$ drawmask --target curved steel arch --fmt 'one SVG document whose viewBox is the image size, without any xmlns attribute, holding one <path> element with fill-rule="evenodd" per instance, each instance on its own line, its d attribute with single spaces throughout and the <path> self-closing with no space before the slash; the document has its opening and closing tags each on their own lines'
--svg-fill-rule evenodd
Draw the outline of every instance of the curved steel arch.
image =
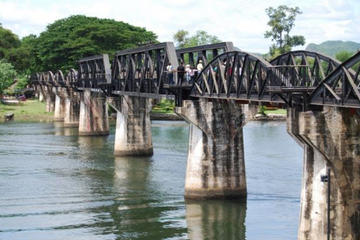
<svg viewBox="0 0 360 240">
<path fill-rule="evenodd" d="M 249 101 L 258 101 L 284 103 L 287 101 L 282 97 L 280 93 L 274 93 L 272 88 L 278 88 L 282 86 L 286 86 L 286 83 L 279 72 L 275 71 L 274 67 L 269 63 L 263 59 L 252 54 L 240 51 L 230 51 L 217 56 L 200 72 L 195 81 L 191 90 L 190 96 L 196 97 L 235 99 Z"/>
<path fill-rule="evenodd" d="M 53 71 L 49 71 L 45 72 L 41 72 L 39 75 L 40 75 L 39 80 L 40 84 L 43 85 L 50 86 L 54 86 L 55 84 L 55 77 L 53 73 L 51 72 Z"/>
<path fill-rule="evenodd" d="M 330 57 L 317 52 L 312 51 L 300 50 L 296 51 L 291 51 L 283 54 L 277 57 L 270 61 L 272 65 L 276 66 L 277 70 L 281 72 L 284 77 L 288 78 L 291 83 L 293 87 L 305 87 L 312 88 L 317 86 L 334 70 L 342 63 Z"/>
<path fill-rule="evenodd" d="M 358 52 L 349 59 L 340 65 L 319 84 L 315 90 L 311 93 L 310 98 L 310 104 L 315 105 L 324 105 L 348 107 L 353 107 L 360 108 L 360 78 L 359 74 L 360 70 L 360 52 Z"/>
<path fill-rule="evenodd" d="M 54 75 L 54 85 L 57 87 L 65 87 L 65 78 L 63 72 L 60 70 L 58 70 Z"/>
<path fill-rule="evenodd" d="M 78 71 L 77 71 L 74 69 L 70 69 L 68 73 L 66 74 L 65 81 L 65 86 L 70 87 L 68 88 L 72 87 L 75 88 L 77 87 L 76 83 L 78 82 Z"/>
</svg>

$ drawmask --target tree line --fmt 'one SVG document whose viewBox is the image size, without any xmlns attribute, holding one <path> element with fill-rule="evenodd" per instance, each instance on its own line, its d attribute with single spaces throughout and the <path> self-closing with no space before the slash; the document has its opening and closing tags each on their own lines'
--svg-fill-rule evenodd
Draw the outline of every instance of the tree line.
<svg viewBox="0 0 360 240">
<path fill-rule="evenodd" d="M 27 76 L 33 73 L 50 70 L 55 71 L 59 69 L 66 70 L 76 67 L 76 61 L 81 58 L 102 53 L 106 53 L 113 56 L 116 51 L 120 50 L 158 42 L 156 34 L 141 27 L 136 27 L 124 22 L 80 15 L 76 15 L 58 20 L 47 26 L 45 30 L 37 36 L 32 34 L 21 39 L 10 30 L 6 29 L 0 24 L 0 94 L 17 78 L 19 82 L 19 87 L 26 86 Z M 305 38 L 300 35 L 291 36 L 290 33 L 295 25 L 296 16 L 302 13 L 298 7 L 293 8 L 283 5 L 276 8 L 268 7 L 265 11 L 269 18 L 268 24 L 269 30 L 265 32 L 264 37 L 271 39 L 272 43 L 269 49 L 269 53 L 263 57 L 270 59 L 280 54 L 290 51 L 293 47 L 305 44 Z M 181 48 L 213 43 L 222 42 L 218 37 L 201 30 L 190 36 L 189 32 L 185 30 L 179 30 L 173 36 L 176 47 Z M 339 60 L 343 61 L 350 57 L 352 53 L 343 52 L 338 55 Z"/>
</svg>

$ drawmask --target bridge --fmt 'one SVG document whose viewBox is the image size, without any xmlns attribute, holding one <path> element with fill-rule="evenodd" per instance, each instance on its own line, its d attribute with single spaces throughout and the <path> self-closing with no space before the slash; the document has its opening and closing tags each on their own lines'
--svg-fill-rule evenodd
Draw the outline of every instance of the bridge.
<svg viewBox="0 0 360 240">
<path fill-rule="evenodd" d="M 47 111 L 54 111 L 56 121 L 64 121 L 64 126 L 78 126 L 80 135 L 109 135 L 109 127 L 107 110 L 108 104 L 117 110 L 117 117 L 114 154 L 121 156 L 147 156 L 153 153 L 150 116 L 153 99 L 170 98 L 175 100 L 177 114 L 182 117 L 190 124 L 189 145 L 185 185 L 185 198 L 199 199 L 224 198 L 245 198 L 247 193 L 242 127 L 256 112 L 258 104 L 273 105 L 287 109 L 287 131 L 304 148 L 304 165 L 300 220 L 298 239 L 360 239 L 360 75 L 360 52 L 343 63 L 318 53 L 306 51 L 293 51 L 281 55 L 269 62 L 257 56 L 234 48 L 231 42 L 220 43 L 176 50 L 172 42 L 167 42 L 118 51 L 110 65 L 109 56 L 105 54 L 79 59 L 77 69 L 71 69 L 65 74 L 60 70 L 54 73 L 50 71 L 32 75 L 31 80 L 40 99 L 45 99 Z M 190 81 L 184 80 L 181 73 L 169 71 L 168 65 L 175 69 L 182 63 L 195 67 L 201 60 L 202 66 Z"/>
</svg>

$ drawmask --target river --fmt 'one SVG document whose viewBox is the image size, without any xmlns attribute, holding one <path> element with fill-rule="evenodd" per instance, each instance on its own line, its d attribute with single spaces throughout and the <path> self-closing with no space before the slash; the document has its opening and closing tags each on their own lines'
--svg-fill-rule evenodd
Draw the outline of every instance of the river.
<svg viewBox="0 0 360 240">
<path fill-rule="evenodd" d="M 292 138 L 286 133 L 286 122 L 250 122 L 244 128 L 245 156 L 248 192 L 247 202 L 233 201 L 183 201 L 188 138 L 188 125 L 183 122 L 167 122 L 153 121 L 152 127 L 154 154 L 152 158 L 118 158 L 113 156 L 114 134 L 115 130 L 113 126 L 109 137 L 87 137 L 77 136 L 77 129 L 63 128 L 59 123 L 12 123 L 0 124 L 0 240 L 62 240 L 73 239 L 77 240 L 138 239 L 192 239 L 287 240 L 296 239 L 298 226 L 302 169 L 302 150 Z"/>
</svg>

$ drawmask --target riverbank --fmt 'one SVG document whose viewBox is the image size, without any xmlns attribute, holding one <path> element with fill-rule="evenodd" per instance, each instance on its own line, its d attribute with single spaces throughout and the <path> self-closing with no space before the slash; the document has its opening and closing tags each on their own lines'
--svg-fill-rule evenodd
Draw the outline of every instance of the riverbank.
<svg viewBox="0 0 360 240">
<path fill-rule="evenodd" d="M 28 101 L 21 102 L 17 104 L 4 104 L 0 103 L 0 122 L 4 122 L 5 115 L 10 113 L 14 113 L 14 121 L 19 122 L 49 122 L 53 121 L 54 112 L 45 112 L 46 104 L 37 100 L 26 100 Z M 165 106 L 159 105 L 156 106 L 151 113 L 151 120 L 162 120 L 173 121 L 184 120 L 173 112 L 173 108 L 167 103 L 163 105 Z M 256 121 L 282 121 L 286 120 L 286 109 L 277 109 L 275 110 L 265 110 L 265 115 L 258 115 L 253 119 Z"/>
<path fill-rule="evenodd" d="M 0 122 L 4 122 L 5 115 L 10 113 L 14 113 L 14 121 L 19 122 L 49 122 L 53 121 L 53 117 L 54 113 L 49 113 L 44 110 L 46 110 L 46 106 L 44 102 L 40 102 L 37 100 L 25 100 L 27 101 L 20 102 L 17 104 L 4 104 L 0 103 Z"/>
</svg>

